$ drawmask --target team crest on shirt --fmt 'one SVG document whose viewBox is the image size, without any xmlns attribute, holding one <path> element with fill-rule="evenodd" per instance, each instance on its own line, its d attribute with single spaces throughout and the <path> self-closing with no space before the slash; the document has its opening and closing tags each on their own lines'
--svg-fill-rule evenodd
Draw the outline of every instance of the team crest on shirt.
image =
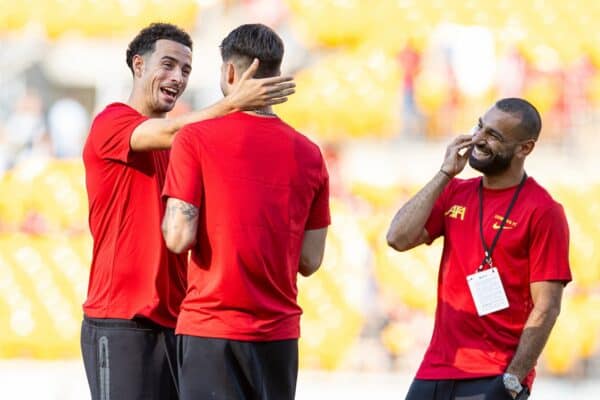
<svg viewBox="0 0 600 400">
<path fill-rule="evenodd" d="M 461 221 L 464 220 L 465 215 L 466 211 L 466 207 L 464 206 L 458 205 L 454 205 L 446 211 L 444 215 L 454 219 L 460 219 Z"/>
<path fill-rule="evenodd" d="M 493 230 L 499 230 L 503 219 L 503 216 L 496 214 L 494 216 Z M 503 228 L 504 229 L 506 230 L 516 228 L 517 224 L 517 222 L 507 219 L 505 224 Z"/>
</svg>

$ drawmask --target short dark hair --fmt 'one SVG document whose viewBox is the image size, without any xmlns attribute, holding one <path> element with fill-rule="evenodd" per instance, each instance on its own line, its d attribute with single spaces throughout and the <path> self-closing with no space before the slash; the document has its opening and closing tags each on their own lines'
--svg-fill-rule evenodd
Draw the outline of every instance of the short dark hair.
<svg viewBox="0 0 600 400">
<path fill-rule="evenodd" d="M 250 65 L 254 58 L 259 58 L 259 67 L 255 75 L 258 78 L 278 75 L 284 52 L 284 44 L 280 37 L 270 28 L 262 24 L 246 24 L 240 26 L 228 34 L 223 40 L 220 46 L 221 54 L 223 61 L 228 61 L 235 59 L 239 67 L 246 68 Z"/>
<path fill-rule="evenodd" d="M 521 120 L 519 126 L 525 138 L 537 140 L 540 133 L 542 124 L 540 115 L 536 108 L 529 102 L 520 98 L 505 98 L 498 101 L 495 105 L 500 110 L 513 115 Z"/>
<path fill-rule="evenodd" d="M 175 25 L 167 23 L 153 23 L 140 31 L 136 37 L 131 42 L 128 47 L 126 54 L 126 62 L 133 74 L 132 60 L 135 55 L 139 55 L 143 56 L 149 52 L 154 52 L 156 41 L 163 39 L 174 41 L 192 49 L 193 42 L 188 33 Z"/>
</svg>

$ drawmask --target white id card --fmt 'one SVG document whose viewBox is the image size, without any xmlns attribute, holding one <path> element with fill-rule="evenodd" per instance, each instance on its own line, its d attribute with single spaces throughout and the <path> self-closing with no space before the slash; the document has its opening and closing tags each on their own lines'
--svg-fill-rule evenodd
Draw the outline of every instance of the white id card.
<svg viewBox="0 0 600 400">
<path fill-rule="evenodd" d="M 467 281 L 479 316 L 483 316 L 510 307 L 497 269 L 494 267 L 489 269 L 467 276 Z"/>
</svg>

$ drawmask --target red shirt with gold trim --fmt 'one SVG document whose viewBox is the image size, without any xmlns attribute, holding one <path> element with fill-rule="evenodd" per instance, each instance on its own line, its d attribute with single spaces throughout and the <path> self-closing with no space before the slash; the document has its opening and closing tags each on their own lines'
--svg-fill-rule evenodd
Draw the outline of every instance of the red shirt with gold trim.
<svg viewBox="0 0 600 400">
<path fill-rule="evenodd" d="M 566 283 L 571 280 L 568 251 L 569 245 L 569 231 L 563 208 L 530 176 L 524 184 L 492 254 L 493 263 L 498 269 L 510 307 L 479 318 L 467 282 L 467 276 L 473 274 L 482 261 L 484 252 L 480 237 L 478 187 L 482 178 L 451 180 L 436 202 L 425 227 L 432 240 L 443 235 L 444 244 L 438 279 L 438 300 L 432 339 L 415 378 L 422 379 L 467 379 L 498 375 L 504 373 L 517 348 L 522 331 L 533 306 L 529 284 L 539 281 L 561 281 Z M 499 190 L 483 189 L 483 231 L 486 242 L 490 247 L 517 186 Z M 524 382 L 530 387 L 536 374 L 533 369 Z"/>
</svg>

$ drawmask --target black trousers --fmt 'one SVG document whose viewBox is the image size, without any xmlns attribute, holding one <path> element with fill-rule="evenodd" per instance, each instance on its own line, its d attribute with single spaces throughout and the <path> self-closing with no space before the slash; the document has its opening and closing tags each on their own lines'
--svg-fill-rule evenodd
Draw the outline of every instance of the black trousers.
<svg viewBox="0 0 600 400">
<path fill-rule="evenodd" d="M 477 379 L 457 380 L 425 380 L 415 379 L 412 383 L 406 396 L 406 400 L 513 400 L 512 396 L 506 390 L 504 386 L 502 376 L 498 376 Z M 526 387 L 517 400 L 525 400 L 529 397 L 529 393 Z"/>
<path fill-rule="evenodd" d="M 298 368 L 298 343 L 297 339 L 267 342 L 249 342 L 212 338 L 207 338 L 182 335 L 177 337 L 179 382 L 181 400 L 294 400 Z"/>
<path fill-rule="evenodd" d="M 81 339 L 81 348 L 92 400 L 178 400 L 176 376 L 176 340 L 173 330 L 159 326 L 147 320 L 95 319 L 85 317 L 82 324 Z"/>
</svg>

